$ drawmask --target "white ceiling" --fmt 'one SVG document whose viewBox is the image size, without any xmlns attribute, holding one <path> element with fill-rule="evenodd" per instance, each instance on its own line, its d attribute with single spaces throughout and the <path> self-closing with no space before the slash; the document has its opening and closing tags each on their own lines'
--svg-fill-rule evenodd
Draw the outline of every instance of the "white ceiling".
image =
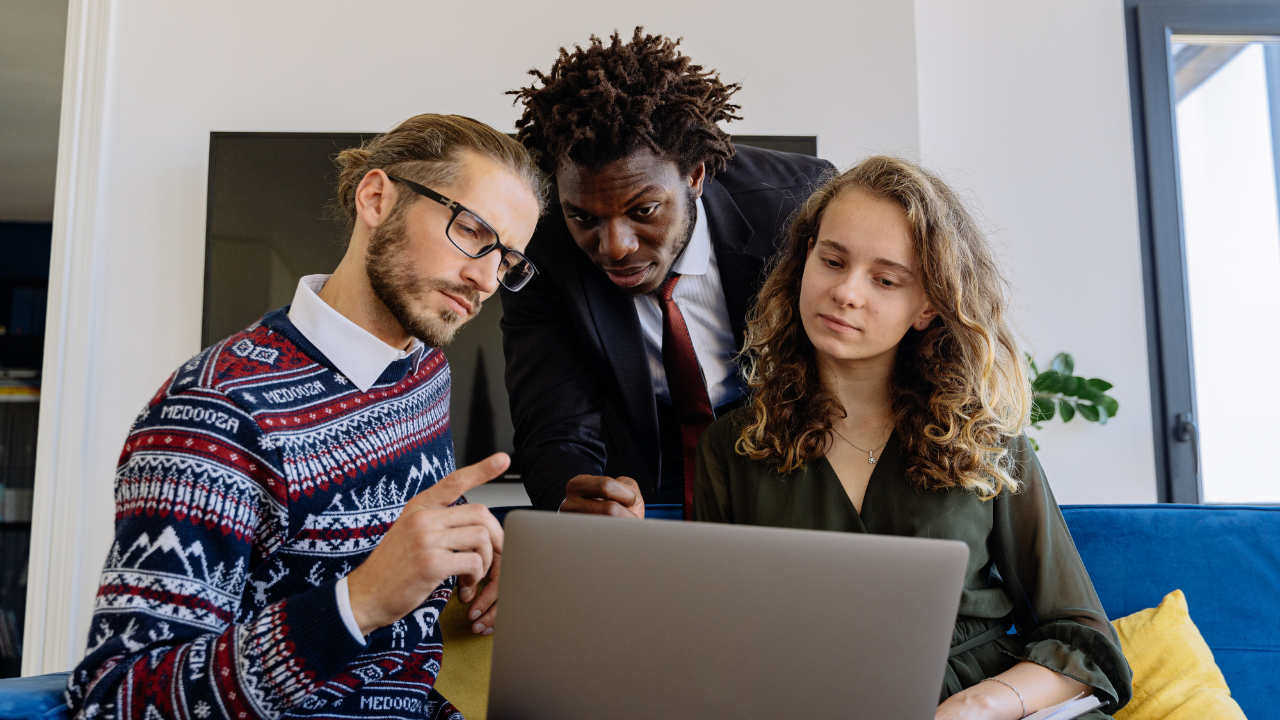
<svg viewBox="0 0 1280 720">
<path fill-rule="evenodd" d="M 0 0 L 0 221 L 48 221 L 52 220 L 62 74 L 68 4 L 66 0 Z"/>
</svg>

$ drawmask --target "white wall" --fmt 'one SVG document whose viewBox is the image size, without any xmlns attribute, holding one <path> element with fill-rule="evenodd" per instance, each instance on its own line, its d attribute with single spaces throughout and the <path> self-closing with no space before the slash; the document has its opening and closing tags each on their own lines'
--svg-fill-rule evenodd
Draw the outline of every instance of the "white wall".
<svg viewBox="0 0 1280 720">
<path fill-rule="evenodd" d="M 1120 413 L 1103 428 L 1077 418 L 1066 426 L 1056 419 L 1039 432 L 1040 456 L 1060 503 L 1143 503 L 1157 500 L 1135 179 L 1122 8 L 1121 0 L 1079 0 L 1063 2 L 916 0 L 920 140 L 923 159 L 973 199 L 1002 252 L 1015 292 L 1015 320 L 1042 367 L 1059 350 L 1073 353 L 1077 373 L 1114 382 Z"/>
<path fill-rule="evenodd" d="M 728 127 L 741 134 L 817 134 L 822 155 L 842 164 L 874 150 L 909 150 L 918 145 L 913 6 L 906 0 L 835 3 L 793 1 L 784 8 L 761 1 L 710 4 L 660 0 L 644 4 L 567 0 L 538 3 L 442 3 L 411 0 L 175 3 L 159 0 L 72 0 L 69 26 L 50 302 L 50 340 L 46 359 L 24 673 L 69 669 L 82 655 L 97 576 L 112 534 L 111 490 L 114 467 L 131 419 L 170 372 L 199 349 L 204 251 L 208 137 L 210 131 L 366 131 L 386 128 L 411 115 L 427 111 L 463 113 L 508 130 L 519 114 L 502 92 L 525 84 L 529 67 L 547 69 L 560 45 L 644 23 L 652 31 L 686 37 L 685 50 L 702 65 L 722 69 L 726 80 L 744 82 L 742 121 Z"/>
</svg>

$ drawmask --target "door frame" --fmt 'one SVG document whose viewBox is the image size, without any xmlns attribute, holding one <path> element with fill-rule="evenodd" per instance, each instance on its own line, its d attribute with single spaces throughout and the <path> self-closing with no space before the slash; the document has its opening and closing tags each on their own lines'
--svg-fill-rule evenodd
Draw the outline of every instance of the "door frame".
<svg viewBox="0 0 1280 720">
<path fill-rule="evenodd" d="M 1169 61 L 1171 35 L 1280 35 L 1280 7 L 1269 5 L 1228 5 L 1205 1 L 1193 5 L 1162 2 L 1136 2 L 1127 7 L 1131 91 L 1144 265 L 1155 452 L 1159 502 L 1198 503 L 1203 501 L 1200 467 L 1192 342 L 1178 168 L 1173 92 L 1173 70 Z M 1279 92 L 1270 99 L 1274 108 L 1280 101 Z"/>
</svg>

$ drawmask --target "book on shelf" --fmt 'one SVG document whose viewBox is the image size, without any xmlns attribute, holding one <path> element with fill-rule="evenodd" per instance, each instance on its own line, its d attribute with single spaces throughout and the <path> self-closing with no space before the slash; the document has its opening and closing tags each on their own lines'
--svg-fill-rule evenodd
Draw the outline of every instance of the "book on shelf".
<svg viewBox="0 0 1280 720">
<path fill-rule="evenodd" d="M 12 609 L 0 609 L 0 659 L 19 659 L 22 654 L 22 647 L 16 614 Z"/>
<path fill-rule="evenodd" d="M 12 402 L 35 401 L 39 400 L 40 394 L 40 371 L 32 369 L 6 369 L 0 368 L 0 402 Z"/>
<path fill-rule="evenodd" d="M 0 483 L 0 522 L 30 522 L 32 518 L 33 496 L 33 489 L 23 489 L 7 488 Z"/>
</svg>

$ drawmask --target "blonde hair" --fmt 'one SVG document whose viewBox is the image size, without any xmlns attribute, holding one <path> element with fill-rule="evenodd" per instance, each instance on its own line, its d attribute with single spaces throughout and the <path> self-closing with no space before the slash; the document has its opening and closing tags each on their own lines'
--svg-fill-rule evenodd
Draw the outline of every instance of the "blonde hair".
<svg viewBox="0 0 1280 720">
<path fill-rule="evenodd" d="M 426 186 L 450 184 L 455 181 L 462 166 L 462 153 L 467 150 L 474 151 L 525 181 L 538 203 L 540 213 L 546 209 L 548 190 L 547 179 L 522 145 L 510 137 L 479 121 L 459 115 L 422 114 L 408 119 L 389 132 L 377 136 L 358 147 L 341 151 L 335 159 L 339 175 L 336 209 L 349 225 L 354 223 L 356 190 L 365 175 L 372 170 L 381 169 L 390 174 L 402 176 Z M 417 195 L 403 192 L 399 203 L 416 201 Z"/>
<path fill-rule="evenodd" d="M 735 446 L 738 454 L 770 463 L 783 475 L 825 455 L 830 443 L 833 420 L 847 412 L 819 380 L 813 348 L 801 324 L 798 307 L 801 281 L 811 239 L 816 235 L 825 209 L 839 194 L 855 188 L 898 204 L 905 212 L 923 286 L 938 316 L 925 331 L 910 329 L 899 345 L 891 389 L 896 431 L 903 445 L 908 480 L 924 491 L 963 487 L 987 499 L 1020 487 L 1011 470 L 1010 442 L 1023 431 L 1029 419 L 1030 389 L 1025 367 L 1005 315 L 1005 284 L 985 238 L 955 192 L 936 176 L 910 161 L 883 156 L 868 158 L 842 174 L 828 177 L 800 208 L 791 223 L 786 247 L 779 252 L 750 316 L 743 353 L 751 396 L 747 421 Z"/>
</svg>

